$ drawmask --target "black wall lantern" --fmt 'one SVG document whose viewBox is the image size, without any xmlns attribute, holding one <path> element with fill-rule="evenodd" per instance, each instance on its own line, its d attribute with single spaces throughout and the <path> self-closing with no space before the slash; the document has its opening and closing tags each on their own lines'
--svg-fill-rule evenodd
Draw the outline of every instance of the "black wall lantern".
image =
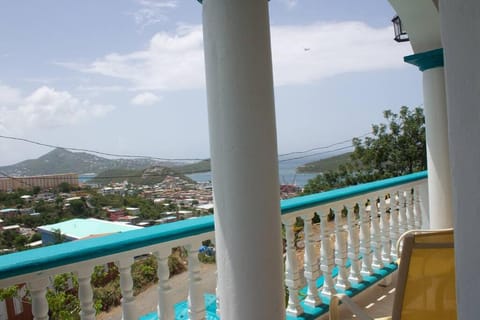
<svg viewBox="0 0 480 320">
<path fill-rule="evenodd" d="M 403 28 L 402 23 L 399 16 L 397 15 L 391 20 L 393 24 L 394 27 L 394 31 L 395 35 L 394 40 L 398 42 L 402 42 L 409 41 L 409 38 L 407 33 Z"/>
</svg>

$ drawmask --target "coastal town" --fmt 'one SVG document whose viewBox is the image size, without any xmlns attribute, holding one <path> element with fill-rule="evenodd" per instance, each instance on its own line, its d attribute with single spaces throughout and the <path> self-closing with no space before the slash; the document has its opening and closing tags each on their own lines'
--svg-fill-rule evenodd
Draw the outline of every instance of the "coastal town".
<svg viewBox="0 0 480 320">
<path fill-rule="evenodd" d="M 160 182 L 152 184 L 131 184 L 128 179 L 118 182 L 94 179 L 94 175 L 79 175 L 74 173 L 30 176 L 0 177 L 0 255 L 66 242 L 100 237 L 114 233 L 129 231 L 182 220 L 193 219 L 214 213 L 212 182 L 197 182 L 181 174 L 166 174 Z M 0 303 L 0 314 L 9 319 L 31 319 L 31 306 L 24 284 L 17 284 L 14 295 L 5 297 Z M 148 289 L 153 281 L 143 271 L 154 262 L 154 258 L 142 256 L 134 261 L 142 271 L 134 281 L 138 285 L 137 294 Z M 96 292 L 95 297 L 102 306 L 97 312 L 106 312 L 120 303 L 121 294 L 116 301 L 106 297 L 114 295 L 117 289 L 112 287 L 107 290 L 106 296 Z M 181 247 L 172 252 L 172 261 L 171 275 L 178 274 L 185 270 L 186 258 Z M 215 262 L 215 244 L 209 241 L 198 249 L 200 261 L 206 264 Z M 118 276 L 118 270 L 114 264 L 99 266 L 105 277 L 112 279 L 109 285 L 113 286 Z M 298 195 L 301 189 L 295 185 L 280 185 L 279 195 L 282 199 Z M 69 288 L 60 290 L 70 294 L 72 299 L 77 299 L 74 285 L 71 279 Z M 50 292 L 56 292 L 55 279 L 52 278 Z"/>
</svg>

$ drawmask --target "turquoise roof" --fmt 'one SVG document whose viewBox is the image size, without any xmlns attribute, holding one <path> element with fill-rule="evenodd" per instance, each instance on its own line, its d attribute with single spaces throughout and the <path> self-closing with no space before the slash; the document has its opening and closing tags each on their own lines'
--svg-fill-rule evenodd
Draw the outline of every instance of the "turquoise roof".
<svg viewBox="0 0 480 320">
<path fill-rule="evenodd" d="M 65 235 L 70 238 L 79 239 L 95 235 L 104 234 L 108 234 L 128 231 L 135 230 L 141 228 L 135 226 L 122 224 L 98 219 L 91 218 L 89 219 L 74 219 L 54 224 L 41 226 L 37 229 L 53 232 L 56 230 L 61 230 L 61 233 Z"/>
</svg>

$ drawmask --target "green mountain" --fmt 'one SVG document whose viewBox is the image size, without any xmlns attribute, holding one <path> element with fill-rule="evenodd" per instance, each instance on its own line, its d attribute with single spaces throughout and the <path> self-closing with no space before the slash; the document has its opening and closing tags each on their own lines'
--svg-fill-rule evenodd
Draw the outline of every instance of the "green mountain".
<svg viewBox="0 0 480 320">
<path fill-rule="evenodd" d="M 350 156 L 352 152 L 342 154 L 338 155 L 327 158 L 312 162 L 310 162 L 298 167 L 297 170 L 298 173 L 319 173 L 324 172 L 330 170 L 336 170 L 340 165 L 348 163 L 350 160 Z"/>
<path fill-rule="evenodd" d="M 89 183 L 106 184 L 127 181 L 132 184 L 141 185 L 151 185 L 163 182 L 164 179 L 168 176 L 178 177 L 179 178 L 187 183 L 193 183 L 194 181 L 173 169 L 159 166 L 155 166 L 142 170 L 114 169 L 107 170 L 100 173 L 95 177 L 89 181 Z"/>
<path fill-rule="evenodd" d="M 173 169 L 179 173 L 185 174 L 189 174 L 202 172 L 206 172 L 211 171 L 211 163 L 210 159 L 206 159 L 201 161 L 190 164 L 175 166 Z"/>
<path fill-rule="evenodd" d="M 109 159 L 82 152 L 72 152 L 65 149 L 57 148 L 36 159 L 28 160 L 12 165 L 0 167 L 0 171 L 9 175 L 20 176 L 40 175 L 62 173 L 98 173 L 106 170 L 115 169 L 122 169 L 139 170 L 154 166 L 173 166 L 173 163 L 159 161 L 148 159 Z"/>
</svg>

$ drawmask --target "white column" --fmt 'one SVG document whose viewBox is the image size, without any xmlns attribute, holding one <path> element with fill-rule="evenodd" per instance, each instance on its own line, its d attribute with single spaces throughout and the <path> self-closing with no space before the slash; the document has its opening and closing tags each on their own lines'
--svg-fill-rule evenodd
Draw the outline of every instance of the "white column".
<svg viewBox="0 0 480 320">
<path fill-rule="evenodd" d="M 220 315 L 222 319 L 236 320 L 245 319 L 285 319 L 282 252 L 276 132 L 268 9 L 268 0 L 203 0 L 203 21 L 210 142 L 211 150 L 213 185 L 215 192 L 215 219 L 217 246 L 218 285 L 221 304 Z"/>
<path fill-rule="evenodd" d="M 347 224 L 348 222 L 348 257 L 351 263 L 350 273 L 348 279 L 350 283 L 357 284 L 363 281 L 363 278 L 361 274 L 361 268 L 360 241 L 360 227 L 358 219 L 357 221 L 355 210 L 356 204 L 351 204 L 348 207 Z"/>
<path fill-rule="evenodd" d="M 188 270 L 189 276 L 188 281 L 189 285 L 188 302 L 188 311 L 190 320 L 200 320 L 205 319 L 205 306 L 204 299 L 202 291 L 202 280 L 200 272 L 200 266 L 198 258 L 198 248 L 202 245 L 201 241 L 195 242 L 187 246 L 186 247 L 188 251 Z"/>
<path fill-rule="evenodd" d="M 335 263 L 338 269 L 337 279 L 336 284 L 337 289 L 345 290 L 351 287 L 351 283 L 348 279 L 349 276 L 347 266 L 346 268 L 348 254 L 347 243 L 348 232 L 344 228 L 342 221 L 342 216 L 343 206 L 339 206 L 335 208 L 334 207 L 335 221 Z"/>
<path fill-rule="evenodd" d="M 430 223 L 430 228 L 448 228 L 453 226 L 452 201 L 448 137 L 447 103 L 446 102 L 445 81 L 443 63 L 443 50 L 437 49 L 405 57 L 405 61 L 418 66 L 423 73 L 424 110 L 425 116 L 426 134 L 427 156 Z"/>
<path fill-rule="evenodd" d="M 167 247 L 165 248 L 161 248 L 157 251 L 154 252 L 157 262 L 158 267 L 157 268 L 158 284 L 157 288 L 158 292 L 158 302 L 157 311 L 158 319 L 163 320 L 170 320 L 174 319 L 174 315 L 173 304 L 170 300 L 170 297 L 172 289 L 169 282 L 169 276 L 170 276 L 168 264 L 168 258 L 171 252 L 171 248 Z"/>
<path fill-rule="evenodd" d="M 451 1 L 440 0 L 440 8 L 442 39 L 445 51 L 445 68 L 447 89 L 448 109 L 449 148 L 452 174 L 455 239 L 457 306 L 457 319 L 473 319 L 478 318 L 477 290 L 480 286 L 480 278 L 478 274 L 478 266 L 480 262 L 478 251 L 480 240 L 480 203 L 478 194 L 480 189 L 480 171 L 478 167 L 480 160 L 479 140 L 480 136 L 480 110 L 479 106 L 480 96 L 480 78 L 479 74 L 480 66 L 480 39 L 479 35 L 480 25 L 480 2 L 475 0 Z"/>
<path fill-rule="evenodd" d="M 423 71 L 424 109 L 425 113 L 426 133 L 427 155 L 430 222 L 431 228 L 444 228 L 453 227 L 453 218 L 451 198 L 451 183 L 449 153 L 448 142 L 448 134 L 447 111 L 445 89 L 444 67 L 439 67 Z"/>
<path fill-rule="evenodd" d="M 382 244 L 381 239 L 380 220 L 377 201 L 377 197 L 372 197 L 374 198 L 370 198 L 370 203 L 371 211 L 370 209 L 371 223 L 371 245 L 373 249 L 373 254 L 372 267 L 375 269 L 380 269 L 384 267 L 382 259 Z"/>
<path fill-rule="evenodd" d="M 93 290 L 91 284 L 91 277 L 93 270 L 93 266 L 83 266 L 77 273 L 78 277 L 79 289 L 78 296 L 80 301 L 81 309 L 80 315 L 82 320 L 95 320 L 96 316 L 96 311 L 94 307 L 93 298 Z"/>
<path fill-rule="evenodd" d="M 285 218 L 283 221 L 285 228 L 286 250 L 285 273 L 285 283 L 288 289 L 289 295 L 286 312 L 291 315 L 296 317 L 304 312 L 300 305 L 299 294 L 301 280 L 300 278 L 299 265 L 296 251 L 294 230 L 296 219 L 295 217 L 291 218 Z"/>
<path fill-rule="evenodd" d="M 399 228 L 399 212 L 400 194 L 396 191 L 391 191 L 390 195 L 390 226 L 391 248 L 391 261 L 395 262 L 398 258 L 398 253 L 396 249 L 396 244 L 398 240 L 400 235 Z M 396 197 L 398 193 L 398 198 Z"/>
<path fill-rule="evenodd" d="M 48 310 L 49 312 L 48 302 L 46 297 L 47 287 L 50 283 L 49 278 L 37 278 L 27 283 L 28 290 L 29 289 L 32 301 L 32 314 L 35 320 L 48 320 Z"/>
<path fill-rule="evenodd" d="M 134 261 L 133 257 L 126 257 L 118 260 L 118 266 L 120 278 L 120 285 L 122 296 L 121 302 L 122 304 L 122 320 L 132 320 L 137 319 L 138 316 L 136 310 L 133 286 L 133 280 L 131 272 L 131 267 Z"/>
<path fill-rule="evenodd" d="M 359 205 L 360 225 L 360 252 L 362 256 L 362 261 L 361 276 L 369 276 L 373 273 L 372 262 L 372 257 L 371 234 L 371 223 L 370 212 L 367 212 L 365 203 L 361 201 Z"/>
<path fill-rule="evenodd" d="M 424 181 L 417 186 L 418 190 L 418 194 L 420 203 L 420 209 L 422 217 L 421 218 L 422 223 L 421 228 L 424 229 L 429 229 L 430 227 L 429 206 L 429 202 L 428 183 L 428 179 Z"/>
<path fill-rule="evenodd" d="M 320 275 L 320 269 L 319 256 L 315 250 L 315 238 L 313 233 L 312 220 L 314 216 L 313 212 L 302 216 L 304 223 L 305 244 L 304 257 L 304 272 L 305 276 L 308 286 L 307 292 L 307 296 L 304 301 L 305 304 L 312 307 L 316 307 L 322 304 L 322 301 L 319 295 L 319 290 L 317 289 L 316 282 Z"/>
<path fill-rule="evenodd" d="M 320 212 L 321 244 L 320 271 L 322 271 L 324 278 L 321 294 L 328 296 L 335 294 L 336 292 L 335 286 L 333 278 L 333 270 L 335 266 L 334 259 L 334 252 L 333 243 L 331 235 L 331 230 L 328 229 L 327 224 L 329 212 L 329 209 L 325 209 Z"/>
</svg>

